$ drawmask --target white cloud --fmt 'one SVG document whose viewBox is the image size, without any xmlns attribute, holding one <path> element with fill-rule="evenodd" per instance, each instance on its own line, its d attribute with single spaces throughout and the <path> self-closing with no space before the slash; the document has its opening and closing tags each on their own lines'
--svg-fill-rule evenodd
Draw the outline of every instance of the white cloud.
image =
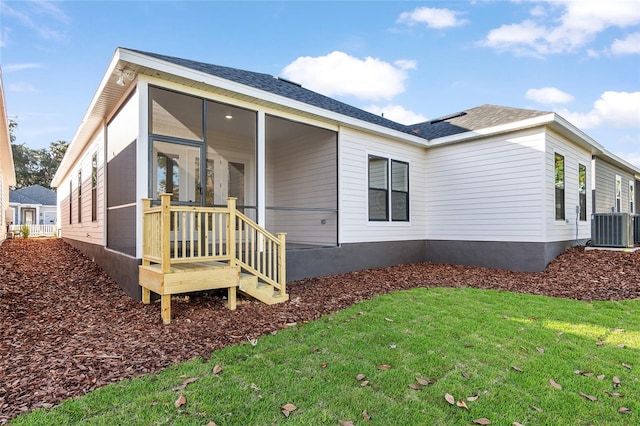
<svg viewBox="0 0 640 426">
<path fill-rule="evenodd" d="M 618 128 L 631 128 L 640 129 L 640 92 L 618 92 L 608 91 L 603 93 L 599 99 L 595 101 L 592 110 L 585 113 L 575 112 L 571 112 L 565 109 L 557 110 L 558 113 L 573 124 L 580 128 L 586 129 L 604 126 L 610 126 Z"/>
<path fill-rule="evenodd" d="M 4 48 L 8 46 L 9 40 L 9 38 L 10 28 L 9 28 L 5 26 L 0 34 L 0 48 Z"/>
<path fill-rule="evenodd" d="M 636 54 L 640 54 L 640 31 L 635 33 L 629 34 L 623 39 L 615 39 L 611 47 L 611 52 L 615 55 Z"/>
<path fill-rule="evenodd" d="M 36 92 L 36 90 L 34 86 L 30 84 L 21 82 L 19 83 L 13 83 L 8 86 L 8 90 L 14 92 L 19 92 L 23 93 L 28 92 Z"/>
<path fill-rule="evenodd" d="M 405 23 L 410 26 L 421 24 L 426 24 L 427 27 L 435 29 L 440 29 L 466 25 L 469 21 L 465 19 L 459 19 L 460 12 L 444 8 L 439 8 L 419 7 L 410 12 L 403 12 L 396 21 L 399 23 Z"/>
<path fill-rule="evenodd" d="M 587 46 L 599 34 L 610 27 L 626 28 L 640 23 L 640 0 L 628 0 L 612 2 L 606 2 L 599 0 L 549 0 L 538 5 L 531 10 L 530 14 L 531 18 L 520 23 L 503 25 L 490 31 L 480 45 L 497 49 L 511 51 L 519 55 L 541 56 L 551 54 L 572 52 Z M 546 8 L 546 15 L 542 8 Z"/>
<path fill-rule="evenodd" d="M 315 57 L 300 57 L 285 67 L 282 72 L 284 77 L 300 83 L 305 87 L 328 96 L 341 95 L 352 95 L 362 99 L 378 100 L 383 99 L 390 99 L 394 96 L 405 91 L 405 82 L 407 78 L 407 71 L 416 68 L 416 62 L 409 60 L 399 60 L 392 64 L 376 58 L 368 57 L 362 59 L 351 56 L 339 51 L 335 51 L 325 56 Z"/>
<path fill-rule="evenodd" d="M 4 73 L 8 73 L 13 72 L 25 70 L 29 69 L 42 68 L 42 65 L 37 63 L 21 63 L 19 64 L 7 65 L 2 68 Z"/>
<path fill-rule="evenodd" d="M 375 105 L 369 105 L 363 109 L 374 114 L 381 115 L 390 120 L 407 125 L 414 124 L 426 121 L 428 118 L 418 113 L 406 109 L 399 105 L 389 104 L 383 107 Z"/>
<path fill-rule="evenodd" d="M 7 1 L 2 1 L 1 13 L 5 19 L 12 18 L 27 28 L 34 31 L 43 39 L 60 41 L 64 39 L 66 27 L 70 24 L 71 19 L 55 2 L 45 1 L 15 2 L 11 2 L 11 7 Z"/>
<path fill-rule="evenodd" d="M 553 87 L 545 87 L 538 89 L 528 89 L 525 95 L 526 98 L 543 104 L 547 104 L 568 103 L 573 101 L 574 97 L 570 94 Z"/>
</svg>

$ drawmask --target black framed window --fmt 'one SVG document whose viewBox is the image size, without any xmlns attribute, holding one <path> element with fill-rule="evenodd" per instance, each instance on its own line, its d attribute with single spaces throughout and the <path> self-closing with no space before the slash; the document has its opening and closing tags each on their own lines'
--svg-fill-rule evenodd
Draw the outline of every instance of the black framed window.
<svg viewBox="0 0 640 426">
<path fill-rule="evenodd" d="M 368 157 L 368 201 L 369 221 L 409 221 L 409 163 L 371 155 Z"/>
<path fill-rule="evenodd" d="M 369 202 L 369 221 L 388 221 L 389 216 L 388 189 L 388 159 L 374 156 L 369 156 L 368 184 L 369 188 L 368 194 Z"/>
<path fill-rule="evenodd" d="M 78 191 L 77 195 L 78 199 L 78 223 L 82 223 L 82 172 L 80 169 L 78 172 Z"/>
<path fill-rule="evenodd" d="M 98 171 L 97 160 L 97 153 L 92 154 L 92 170 L 91 201 L 92 221 L 95 222 L 97 221 L 97 181 L 98 177 L 97 175 Z"/>
<path fill-rule="evenodd" d="M 391 207 L 392 205 L 391 214 L 392 221 L 409 221 L 409 163 L 393 160 L 391 162 Z"/>
<path fill-rule="evenodd" d="M 555 220 L 565 220 L 565 161 L 564 156 L 556 153 L 554 157 L 555 193 Z"/>
<path fill-rule="evenodd" d="M 579 164 L 579 208 L 580 206 L 579 219 L 581 221 L 587 221 L 586 204 L 586 166 L 582 164 Z"/>
</svg>

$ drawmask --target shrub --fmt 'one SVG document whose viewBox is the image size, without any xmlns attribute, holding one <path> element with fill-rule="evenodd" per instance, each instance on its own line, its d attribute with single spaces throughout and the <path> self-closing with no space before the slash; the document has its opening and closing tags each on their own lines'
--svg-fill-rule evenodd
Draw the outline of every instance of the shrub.
<svg viewBox="0 0 640 426">
<path fill-rule="evenodd" d="M 30 229 L 28 224 L 24 224 L 20 226 L 20 231 L 23 238 L 28 238 L 30 234 Z"/>
</svg>

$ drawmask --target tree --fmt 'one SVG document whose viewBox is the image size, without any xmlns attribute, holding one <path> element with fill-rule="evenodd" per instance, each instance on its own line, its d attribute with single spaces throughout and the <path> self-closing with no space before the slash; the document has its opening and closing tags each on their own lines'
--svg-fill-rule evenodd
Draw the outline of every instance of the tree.
<svg viewBox="0 0 640 426">
<path fill-rule="evenodd" d="M 16 143 L 15 129 L 17 128 L 17 123 L 11 119 L 9 122 L 9 130 L 14 162 L 16 178 L 16 184 L 14 189 L 18 189 L 37 184 L 49 188 L 52 179 L 67 149 L 68 145 L 66 141 L 59 140 L 51 143 L 48 148 L 38 149 L 32 149 L 28 147 L 23 143 Z"/>
</svg>

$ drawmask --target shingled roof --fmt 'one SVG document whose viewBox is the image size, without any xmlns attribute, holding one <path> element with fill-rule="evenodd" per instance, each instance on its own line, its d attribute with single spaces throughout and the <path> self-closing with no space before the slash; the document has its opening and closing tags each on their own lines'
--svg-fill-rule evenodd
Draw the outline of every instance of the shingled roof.
<svg viewBox="0 0 640 426">
<path fill-rule="evenodd" d="M 516 122 L 549 114 L 551 112 L 507 107 L 486 104 L 428 121 L 412 125 L 404 125 L 307 89 L 296 83 L 268 74 L 211 64 L 165 55 L 132 49 L 128 50 L 176 65 L 231 81 L 320 108 L 329 111 L 429 140 Z"/>
<path fill-rule="evenodd" d="M 433 139 L 471 131 L 479 130 L 501 125 L 515 122 L 550 114 L 550 112 L 506 107 L 487 104 L 462 111 L 425 122 L 410 126 L 416 135 L 429 139 Z"/>
<path fill-rule="evenodd" d="M 330 111 L 402 132 L 414 135 L 411 128 L 378 115 L 368 112 L 305 88 L 298 84 L 285 79 L 275 77 L 269 74 L 216 65 L 185 59 L 164 55 L 132 49 L 128 50 L 184 67 L 228 80 L 304 103 Z"/>
<path fill-rule="evenodd" d="M 56 192 L 52 190 L 39 185 L 33 185 L 31 186 L 12 191 L 10 191 L 9 198 L 10 203 L 27 204 L 34 204 L 50 206 L 55 206 L 57 203 L 57 197 Z"/>
</svg>

